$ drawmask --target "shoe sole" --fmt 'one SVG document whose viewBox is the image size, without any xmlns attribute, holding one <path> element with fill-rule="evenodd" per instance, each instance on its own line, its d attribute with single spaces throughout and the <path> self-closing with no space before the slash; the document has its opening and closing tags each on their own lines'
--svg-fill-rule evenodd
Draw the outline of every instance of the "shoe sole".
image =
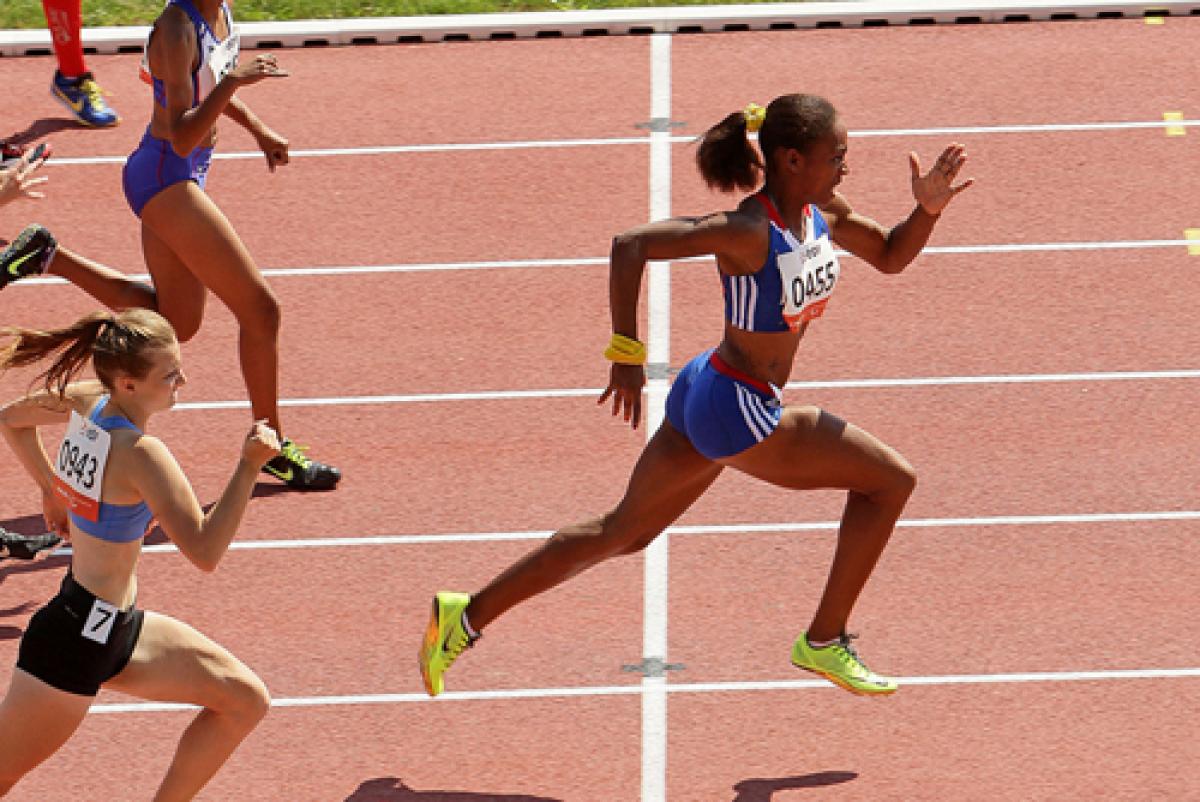
<svg viewBox="0 0 1200 802">
<path fill-rule="evenodd" d="M 324 491 L 336 489 L 341 477 L 339 477 L 327 483 L 315 484 L 305 484 L 294 475 L 288 476 L 280 475 L 275 469 L 265 466 L 262 472 L 282 482 L 289 488 L 300 491 Z"/>
<path fill-rule="evenodd" d="M 422 646 L 419 652 L 419 664 L 425 688 L 428 695 L 433 696 L 438 695 L 433 686 L 433 682 L 429 672 L 433 654 L 436 652 L 440 639 L 440 612 L 437 597 L 433 600 L 431 614 L 424 637 Z"/>
<path fill-rule="evenodd" d="M 835 675 L 810 667 L 798 664 L 793 661 L 793 665 L 799 669 L 814 674 L 855 695 L 869 698 L 890 696 L 896 692 L 899 688 L 884 689 L 873 691 L 856 688 Z"/>
</svg>

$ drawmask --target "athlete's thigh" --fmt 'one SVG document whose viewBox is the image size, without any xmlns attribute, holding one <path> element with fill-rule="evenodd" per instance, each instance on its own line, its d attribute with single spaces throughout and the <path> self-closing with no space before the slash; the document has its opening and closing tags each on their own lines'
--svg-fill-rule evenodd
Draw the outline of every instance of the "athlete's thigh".
<svg viewBox="0 0 1200 802">
<path fill-rule="evenodd" d="M 165 615 L 146 611 L 139 639 L 129 663 L 119 674 L 102 686 L 154 701 L 173 701 L 206 706 L 218 705 L 233 683 L 258 683 L 257 677 L 229 651 L 189 625 Z"/>
<path fill-rule="evenodd" d="M 0 778 L 27 772 L 56 752 L 73 734 L 83 720 L 94 699 L 56 689 L 21 669 L 14 669 L 8 693 L 0 705 Z"/>
<path fill-rule="evenodd" d="M 193 275 L 236 313 L 240 303 L 256 301 L 260 293 L 269 292 L 266 283 L 245 246 L 229 221 L 207 194 L 191 181 L 184 181 L 169 186 L 153 198 L 142 211 L 142 222 L 175 253 Z"/>
<path fill-rule="evenodd" d="M 631 523 L 639 528 L 656 533 L 677 519 L 708 489 L 724 468 L 700 454 L 685 436 L 664 420 L 643 451 L 633 471 L 624 496 L 613 514 L 618 521 Z"/>
<path fill-rule="evenodd" d="M 775 431 L 761 442 L 743 452 L 720 460 L 723 464 L 776 485 L 794 489 L 839 488 L 868 493 L 888 484 L 899 474 L 911 475 L 913 469 L 898 452 L 864 430 L 816 407 L 786 407 Z"/>
<path fill-rule="evenodd" d="M 159 312 L 171 322 L 181 340 L 187 340 L 199 329 L 203 316 L 207 293 L 205 286 L 167 244 L 144 223 L 141 228 L 143 255 L 154 285 Z"/>
</svg>

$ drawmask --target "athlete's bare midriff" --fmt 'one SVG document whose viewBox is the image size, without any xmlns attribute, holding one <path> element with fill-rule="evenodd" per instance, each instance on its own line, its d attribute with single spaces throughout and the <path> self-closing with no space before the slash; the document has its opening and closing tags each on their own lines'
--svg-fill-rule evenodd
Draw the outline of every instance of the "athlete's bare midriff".
<svg viewBox="0 0 1200 802">
<path fill-rule="evenodd" d="M 797 350 L 808 324 L 803 324 L 799 332 L 751 332 L 739 329 L 726 321 L 724 338 L 717 350 L 718 356 L 733 368 L 753 378 L 782 388 L 789 379 Z"/>
</svg>

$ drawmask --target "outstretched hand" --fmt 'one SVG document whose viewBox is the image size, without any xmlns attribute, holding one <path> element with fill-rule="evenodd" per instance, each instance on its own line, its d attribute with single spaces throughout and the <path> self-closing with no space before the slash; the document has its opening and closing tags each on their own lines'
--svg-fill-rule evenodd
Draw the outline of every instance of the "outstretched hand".
<svg viewBox="0 0 1200 802">
<path fill-rule="evenodd" d="M 909 154 L 913 194 L 918 203 L 931 215 L 938 215 L 955 196 L 973 184 L 975 179 L 969 178 L 957 185 L 953 184 L 967 158 L 964 145 L 956 143 L 949 146 L 944 150 L 928 173 L 922 175 L 920 161 L 915 151 Z"/>
<path fill-rule="evenodd" d="M 613 363 L 611 367 L 610 381 L 597 403 L 604 404 L 611 395 L 613 401 L 612 416 L 622 415 L 626 422 L 631 422 L 632 428 L 637 429 L 641 418 L 642 389 L 646 383 L 644 366 Z"/>
<path fill-rule="evenodd" d="M 0 206 L 21 197 L 39 199 L 44 197 L 44 193 L 34 188 L 48 181 L 46 177 L 34 177 L 33 173 L 43 164 L 44 158 L 34 159 L 35 149 L 31 148 L 21 157 L 0 170 Z"/>
</svg>

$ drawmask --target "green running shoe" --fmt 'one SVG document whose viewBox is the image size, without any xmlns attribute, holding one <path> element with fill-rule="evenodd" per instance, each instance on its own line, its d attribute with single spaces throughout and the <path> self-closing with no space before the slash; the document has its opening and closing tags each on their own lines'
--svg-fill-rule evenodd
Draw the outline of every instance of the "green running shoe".
<svg viewBox="0 0 1200 802">
<path fill-rule="evenodd" d="M 57 250 L 57 242 L 51 233 L 41 225 L 33 224 L 25 228 L 12 243 L 0 253 L 0 289 L 12 282 L 30 276 L 43 274 Z"/>
<path fill-rule="evenodd" d="M 855 694 L 870 696 L 880 696 L 894 693 L 898 688 L 898 684 L 894 679 L 873 673 L 861 660 L 849 642 L 856 636 L 843 634 L 836 643 L 820 648 L 810 646 L 806 635 L 803 631 L 794 642 L 792 650 L 792 663 L 799 668 L 812 672 Z"/>
<path fill-rule="evenodd" d="M 443 675 L 465 649 L 470 648 L 478 638 L 469 636 L 462 623 L 462 616 L 470 600 L 469 594 L 441 590 L 435 594 L 430 617 L 419 656 L 419 663 L 426 691 L 431 696 L 438 696 L 444 689 Z"/>
<path fill-rule="evenodd" d="M 301 490 L 325 490 L 334 489 L 341 477 L 340 469 L 313 460 L 304 453 L 308 448 L 285 438 L 281 444 L 281 453 L 263 465 L 263 471 L 283 481 L 290 487 Z"/>
</svg>

